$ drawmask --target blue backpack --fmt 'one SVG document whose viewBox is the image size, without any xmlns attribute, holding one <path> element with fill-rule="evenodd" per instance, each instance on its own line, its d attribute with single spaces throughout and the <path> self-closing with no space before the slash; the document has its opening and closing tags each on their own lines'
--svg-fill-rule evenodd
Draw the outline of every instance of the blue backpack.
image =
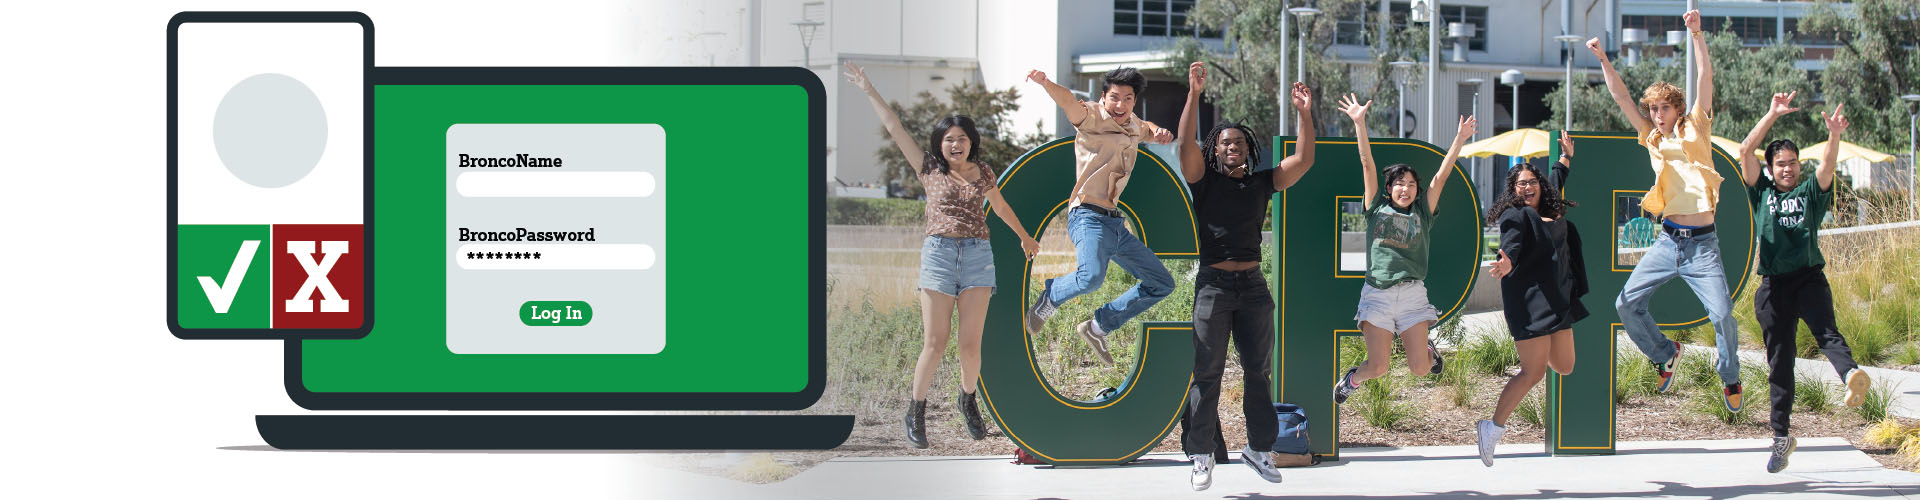
<svg viewBox="0 0 1920 500">
<path fill-rule="evenodd" d="M 1309 422 L 1304 410 L 1299 406 L 1288 403 L 1275 403 L 1273 405 L 1279 425 L 1279 432 L 1272 449 L 1275 455 L 1276 465 L 1291 467 L 1314 465 L 1319 460 L 1310 452 Z"/>
</svg>

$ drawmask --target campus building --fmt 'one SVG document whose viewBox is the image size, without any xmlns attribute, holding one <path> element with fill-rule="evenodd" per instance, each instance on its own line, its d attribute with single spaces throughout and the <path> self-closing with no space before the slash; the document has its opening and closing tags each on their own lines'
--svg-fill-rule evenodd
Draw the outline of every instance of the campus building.
<svg viewBox="0 0 1920 500">
<path fill-rule="evenodd" d="M 941 2 L 894 0 L 751 0 L 737 3 L 746 36 L 728 35 L 744 54 L 734 64 L 807 66 L 817 72 L 829 91 L 829 179 L 846 195 L 879 196 L 882 173 L 874 151 L 889 147 L 867 102 L 839 75 L 842 61 L 864 65 L 878 90 L 889 99 L 906 103 L 924 90 L 944 99 L 946 87 L 961 82 L 980 82 L 993 89 L 1018 88 L 1020 108 L 1012 120 L 1025 132 L 1035 124 L 1054 136 L 1073 133 L 1058 110 L 1039 88 L 1024 79 L 1035 68 L 1080 93 L 1094 88 L 1100 73 L 1125 65 L 1142 69 L 1152 81 L 1136 111 L 1145 119 L 1165 125 L 1176 123 L 1187 89 L 1184 81 L 1168 75 L 1164 54 L 1178 36 L 1193 34 L 1185 19 L 1195 0 L 968 0 Z M 1541 124 L 1550 114 L 1544 98 L 1566 77 L 1566 55 L 1573 55 L 1573 77 L 1599 82 L 1596 61 L 1578 41 L 1569 49 L 1554 38 L 1564 34 L 1600 38 L 1623 60 L 1629 47 L 1651 63 L 1674 63 L 1667 30 L 1684 30 L 1680 18 L 1688 2 L 1680 0 L 1439 0 L 1441 66 L 1432 85 L 1433 109 L 1429 111 L 1424 71 L 1410 75 L 1402 123 L 1407 137 L 1445 141 L 1457 115 L 1478 112 L 1483 126 L 1479 139 L 1514 128 L 1515 116 L 1522 127 L 1560 128 Z M 1745 0 L 1697 1 L 1709 29 L 1718 30 L 1726 23 L 1751 47 L 1791 38 L 1808 49 L 1799 67 L 1817 72 L 1833 49 L 1831 41 L 1795 37 L 1796 25 L 1812 3 Z M 1328 55 L 1356 66 L 1353 81 L 1358 89 L 1395 82 L 1376 82 L 1358 66 L 1369 64 L 1368 32 L 1382 30 L 1355 11 L 1343 15 Z M 1408 0 L 1367 0 L 1370 11 L 1387 11 L 1393 23 L 1408 23 Z M 1471 176 L 1477 181 L 1504 177 L 1504 159 L 1470 161 Z M 1218 34 L 1200 33 L 1200 40 L 1216 51 L 1225 47 Z M 1502 85 L 1502 72 L 1518 71 L 1525 80 L 1516 86 Z M 1217 120 L 1212 106 L 1202 106 L 1202 129 Z M 1313 0 L 1286 0 L 1291 5 L 1313 6 Z M 1396 103 L 1375 103 L 1377 109 L 1391 110 Z"/>
</svg>

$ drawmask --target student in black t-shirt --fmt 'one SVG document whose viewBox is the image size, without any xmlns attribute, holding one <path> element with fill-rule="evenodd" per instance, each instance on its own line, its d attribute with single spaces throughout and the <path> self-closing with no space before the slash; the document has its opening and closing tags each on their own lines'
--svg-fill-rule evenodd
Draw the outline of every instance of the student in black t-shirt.
<svg viewBox="0 0 1920 500">
<path fill-rule="evenodd" d="M 1799 148 L 1790 140 L 1776 140 L 1766 146 L 1764 167 L 1754 153 L 1777 117 L 1799 110 L 1790 105 L 1795 93 L 1774 94 L 1769 110 L 1743 142 L 1740 153 L 1742 180 L 1748 187 L 1759 244 L 1758 273 L 1762 280 L 1754 296 L 1756 318 L 1761 327 L 1769 365 L 1770 424 L 1775 435 L 1767 471 L 1774 474 L 1784 469 L 1796 444 L 1789 431 L 1794 392 L 1797 321 L 1805 321 L 1820 349 L 1847 385 L 1846 405 L 1861 405 L 1871 380 L 1859 369 L 1835 323 L 1830 287 L 1823 271 L 1824 261 L 1818 245 L 1818 229 L 1833 200 L 1832 186 L 1841 139 L 1848 124 L 1838 105 L 1831 114 L 1821 113 L 1828 130 L 1829 144 L 1811 181 L 1801 178 Z"/>
<path fill-rule="evenodd" d="M 1563 376 L 1572 374 L 1575 358 L 1572 324 L 1589 315 L 1580 299 L 1589 291 L 1578 229 L 1566 218 L 1566 209 L 1576 204 L 1561 197 L 1574 155 L 1572 143 L 1563 130 L 1560 140 L 1561 153 L 1546 177 L 1530 163 L 1522 163 L 1509 170 L 1502 196 L 1490 208 L 1486 219 L 1500 230 L 1500 257 L 1491 267 L 1490 275 L 1499 279 L 1505 319 L 1522 367 L 1500 393 L 1491 419 L 1476 422 L 1478 449 L 1483 465 L 1491 466 L 1495 447 L 1506 430 L 1505 424 L 1525 395 L 1545 377 L 1548 369 Z"/>
<path fill-rule="evenodd" d="M 1260 161 L 1252 129 L 1228 122 L 1217 125 L 1200 143 L 1196 144 L 1198 106 L 1205 79 L 1205 63 L 1195 62 L 1189 68 L 1189 94 L 1178 129 L 1177 147 L 1182 173 L 1193 195 L 1200 249 L 1200 268 L 1197 273 L 1193 308 L 1195 364 L 1183 417 L 1182 446 L 1192 463 L 1191 486 L 1195 491 L 1209 488 L 1214 461 L 1225 456 L 1224 438 L 1219 425 L 1218 403 L 1229 337 L 1236 346 L 1244 376 L 1243 395 L 1248 441 L 1241 459 L 1264 480 L 1281 482 L 1271 450 L 1279 427 L 1270 396 L 1270 355 L 1272 350 L 1274 301 L 1259 267 L 1262 222 L 1272 195 L 1292 185 L 1312 166 L 1314 148 L 1310 90 L 1302 83 L 1293 83 L 1290 99 L 1299 116 L 1299 145 L 1294 154 L 1281 160 L 1275 169 L 1253 171 Z"/>
</svg>

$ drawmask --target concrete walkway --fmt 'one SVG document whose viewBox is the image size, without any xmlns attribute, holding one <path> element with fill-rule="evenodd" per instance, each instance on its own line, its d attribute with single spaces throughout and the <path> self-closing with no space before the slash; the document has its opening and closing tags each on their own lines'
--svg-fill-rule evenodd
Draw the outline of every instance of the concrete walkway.
<svg viewBox="0 0 1920 500">
<path fill-rule="evenodd" d="M 1893 388 L 1895 399 L 1889 413 L 1903 418 L 1920 419 L 1920 372 L 1872 367 L 1862 367 L 1876 387 L 1884 385 Z M 1501 311 L 1462 315 L 1461 326 L 1471 335 L 1505 334 L 1506 328 Z M 1795 370 L 1799 375 L 1811 377 L 1836 386 L 1841 384 L 1840 377 L 1827 360 L 1801 358 L 1796 361 Z M 1742 349 L 1739 353 L 1742 361 L 1766 366 L 1765 354 L 1759 351 Z M 1686 343 L 1686 350 L 1713 356 L 1717 351 L 1712 347 Z M 1622 331 L 1619 335 L 1619 345 L 1632 349 L 1633 344 Z"/>
<path fill-rule="evenodd" d="M 1099 498 L 1381 498 L 1470 497 L 1500 499 L 1569 498 L 1739 498 L 1786 494 L 1793 498 L 1892 497 L 1920 495 L 1920 474 L 1889 470 L 1839 438 L 1803 438 L 1788 470 L 1777 475 L 1764 472 L 1769 439 L 1620 443 L 1618 455 L 1549 457 L 1536 444 L 1501 445 L 1494 468 L 1482 467 L 1472 446 L 1397 448 L 1360 448 L 1343 450 L 1344 461 L 1285 471 L 1283 484 L 1265 483 L 1237 460 L 1216 467 L 1212 489 L 1195 493 L 1188 487 L 1189 464 L 1178 454 L 1151 454 L 1131 465 L 1075 468 L 1010 464 L 1010 457 L 856 458 L 830 460 L 781 483 L 754 485 L 717 480 L 681 485 L 705 498 Z"/>
</svg>

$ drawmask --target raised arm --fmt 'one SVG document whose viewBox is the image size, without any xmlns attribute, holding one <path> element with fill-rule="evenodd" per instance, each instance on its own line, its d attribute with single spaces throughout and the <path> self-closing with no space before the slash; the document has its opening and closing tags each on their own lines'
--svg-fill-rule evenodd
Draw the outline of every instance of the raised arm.
<svg viewBox="0 0 1920 500">
<path fill-rule="evenodd" d="M 1185 181 L 1189 183 L 1198 182 L 1204 174 L 1205 162 L 1202 149 L 1198 141 L 1204 139 L 1199 135 L 1198 126 L 1199 104 L 1205 81 L 1205 62 L 1193 62 L 1188 69 L 1189 90 L 1178 126 L 1176 151 Z"/>
<path fill-rule="evenodd" d="M 1456 135 L 1436 173 L 1432 178 L 1426 192 L 1429 213 L 1436 213 L 1443 189 L 1448 179 L 1455 168 L 1455 163 L 1461 150 L 1477 130 L 1477 118 L 1473 116 L 1466 116 L 1461 118 L 1457 127 Z"/>
<path fill-rule="evenodd" d="M 1822 117 L 1828 129 L 1828 146 L 1824 152 L 1819 165 L 1815 171 L 1815 178 L 1821 190 L 1825 191 L 1831 188 L 1837 164 L 1837 156 L 1845 129 L 1849 126 L 1848 120 L 1842 113 L 1843 104 L 1836 106 L 1831 114 L 1822 112 Z"/>
<path fill-rule="evenodd" d="M 1303 83 L 1295 82 L 1291 92 L 1290 101 L 1298 115 L 1297 146 L 1294 153 L 1280 160 L 1277 165 L 1278 172 L 1272 178 L 1273 186 L 1276 191 L 1285 190 L 1302 178 L 1314 162 L 1315 136 L 1315 128 L 1312 115 L 1312 90 Z"/>
<path fill-rule="evenodd" d="M 1564 191 L 1570 172 L 1571 162 L 1574 156 L 1573 142 L 1567 131 L 1561 131 L 1560 137 L 1558 141 L 1561 146 L 1561 154 L 1550 169 L 1549 179 L 1552 183 L 1550 188 L 1560 190 L 1560 194 L 1564 199 Z"/>
<path fill-rule="evenodd" d="M 1355 96 L 1351 93 L 1341 99 L 1339 110 L 1346 115 L 1354 122 L 1356 139 L 1358 143 L 1357 150 L 1363 172 L 1363 194 L 1364 206 L 1369 209 L 1373 208 L 1378 187 L 1378 173 L 1371 155 L 1368 137 L 1369 131 L 1366 125 L 1366 115 L 1371 104 L 1371 99 L 1364 104 L 1360 104 Z"/>
<path fill-rule="evenodd" d="M 1604 80 L 1611 96 L 1618 107 L 1635 129 L 1640 137 L 1644 138 L 1649 132 L 1652 126 L 1648 119 L 1640 113 L 1639 108 L 1632 98 L 1630 92 L 1606 55 L 1597 37 L 1587 41 L 1587 46 L 1598 59 L 1603 70 Z"/>
<path fill-rule="evenodd" d="M 1698 58 L 1698 73 L 1695 87 L 1694 104 L 1694 112 L 1703 114 L 1712 109 L 1712 102 L 1714 94 L 1713 77 L 1713 67 L 1706 37 L 1701 28 L 1701 16 L 1698 10 L 1692 10 L 1683 15 L 1683 19 L 1689 31 L 1689 35 L 1694 51 Z"/>
<path fill-rule="evenodd" d="M 872 86 L 863 69 L 848 61 L 845 65 L 847 80 L 864 92 L 894 143 L 903 154 L 911 167 L 911 171 L 918 177 L 922 171 L 925 152 L 910 136 L 891 107 Z"/>
<path fill-rule="evenodd" d="M 1753 152 L 1761 147 L 1770 128 L 1779 117 L 1800 109 L 1791 105 L 1792 99 L 1798 93 L 1796 92 L 1774 94 L 1768 110 L 1742 142 L 1738 156 L 1740 163 L 1742 180 L 1745 185 L 1752 186 L 1756 184 L 1766 167 L 1761 158 L 1757 157 Z"/>
<path fill-rule="evenodd" d="M 1037 70 L 1031 70 L 1028 76 L 1029 80 L 1042 86 L 1049 96 L 1065 113 L 1069 123 L 1078 126 L 1086 117 L 1088 112 L 1073 95 L 1071 90 L 1049 80 L 1044 72 Z"/>
<path fill-rule="evenodd" d="M 987 189 L 987 197 L 992 211 L 1016 233 L 1021 240 L 1021 248 L 1027 259 L 1032 260 L 1040 247 L 1037 240 L 1024 229 L 1011 207 L 1007 203 L 997 187 Z"/>
</svg>

